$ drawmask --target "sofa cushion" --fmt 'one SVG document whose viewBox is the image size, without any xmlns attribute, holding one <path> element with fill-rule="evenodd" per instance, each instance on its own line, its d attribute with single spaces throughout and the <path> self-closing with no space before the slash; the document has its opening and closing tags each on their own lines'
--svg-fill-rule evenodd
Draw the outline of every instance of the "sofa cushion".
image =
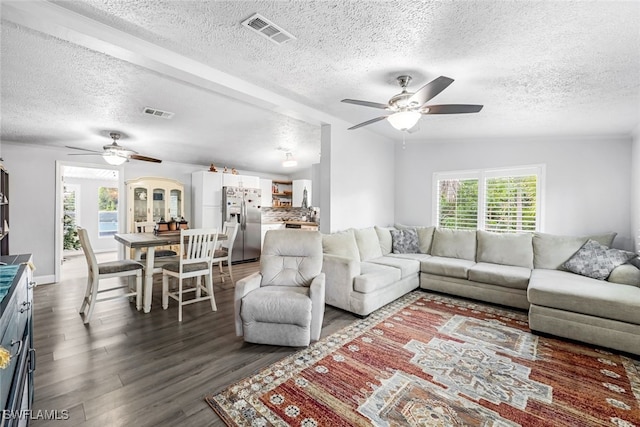
<svg viewBox="0 0 640 427">
<path fill-rule="evenodd" d="M 637 256 L 628 261 L 628 263 L 640 269 L 640 256 Z"/>
<path fill-rule="evenodd" d="M 434 233 L 433 241 L 431 251 L 431 255 L 439 257 L 455 258 L 473 261 L 476 259 L 476 230 L 454 230 L 441 228 L 437 228 Z"/>
<path fill-rule="evenodd" d="M 392 240 L 391 231 L 393 228 L 375 226 L 374 228 L 378 236 L 379 242 L 383 256 L 388 254 L 392 252 Z"/>
<path fill-rule="evenodd" d="M 365 261 L 374 258 L 382 257 L 382 252 L 377 234 L 374 228 L 370 227 L 371 228 L 358 229 L 354 230 L 355 237 L 360 256 L 360 261 Z"/>
<path fill-rule="evenodd" d="M 401 279 L 409 276 L 418 274 L 420 270 L 420 261 L 411 259 L 406 259 L 389 256 L 381 257 L 369 260 L 369 262 L 381 265 L 384 265 L 400 269 L 401 273 Z"/>
<path fill-rule="evenodd" d="M 419 261 L 419 262 L 430 258 L 432 256 L 430 255 L 421 253 L 409 254 L 397 254 L 391 253 L 385 256 L 389 257 L 406 259 L 410 259 Z"/>
<path fill-rule="evenodd" d="M 428 259 L 421 262 L 421 271 L 427 273 L 444 276 L 468 279 L 468 272 L 471 267 L 475 265 L 475 261 L 472 261 L 464 259 L 433 256 Z"/>
<path fill-rule="evenodd" d="M 398 268 L 376 264 L 369 262 L 361 262 L 361 275 L 354 277 L 354 290 L 363 293 L 369 293 L 386 287 L 401 279 L 401 272 Z"/>
<path fill-rule="evenodd" d="M 420 226 L 409 226 L 400 224 L 396 224 L 395 227 L 398 229 L 415 229 L 418 235 L 419 249 L 419 253 L 430 254 L 431 250 L 434 232 L 436 228 L 432 226 L 428 227 Z"/>
<path fill-rule="evenodd" d="M 490 284 L 517 289 L 527 289 L 531 273 L 531 269 L 526 267 L 478 262 L 468 270 L 468 274 L 469 280 L 482 283 Z"/>
<path fill-rule="evenodd" d="M 616 232 L 602 234 L 584 237 L 565 236 L 542 233 L 535 233 L 533 237 L 534 265 L 535 269 L 562 269 L 562 264 L 568 260 L 574 253 L 578 251 L 587 240 L 592 239 L 597 241 L 605 246 L 610 247 L 615 237 Z"/>
<path fill-rule="evenodd" d="M 418 237 L 417 233 L 415 229 L 404 229 L 402 230 L 391 230 L 392 240 L 392 253 L 419 253 Z"/>
<path fill-rule="evenodd" d="M 355 260 L 360 260 L 360 256 L 353 229 L 327 234 L 323 234 L 322 237 L 323 253 L 344 257 Z"/>
<path fill-rule="evenodd" d="M 633 253 L 617 249 L 613 249 L 606 247 L 594 240 L 589 239 L 573 256 L 562 265 L 567 270 L 585 276 L 601 280 L 605 280 L 616 267 L 625 263 L 636 255 Z"/>
<path fill-rule="evenodd" d="M 624 264 L 615 268 L 611 273 L 607 279 L 609 282 L 622 284 L 626 284 L 635 286 L 640 287 L 640 269 L 630 264 Z"/>
<path fill-rule="evenodd" d="M 533 253 L 532 234 L 526 233 L 498 233 L 479 230 L 477 232 L 477 261 L 481 262 L 506 265 L 516 266 L 533 269 Z"/>
<path fill-rule="evenodd" d="M 533 269 L 529 284 L 528 299 L 531 304 L 620 321 L 627 322 L 640 325 L 640 288 L 634 286 L 618 284 L 598 280 L 563 271 L 546 269 Z"/>
</svg>

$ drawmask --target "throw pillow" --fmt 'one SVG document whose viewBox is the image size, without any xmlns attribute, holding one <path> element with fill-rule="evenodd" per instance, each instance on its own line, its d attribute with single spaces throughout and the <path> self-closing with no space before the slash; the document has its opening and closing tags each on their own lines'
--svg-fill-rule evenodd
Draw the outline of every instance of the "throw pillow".
<svg viewBox="0 0 640 427">
<path fill-rule="evenodd" d="M 633 265 L 639 269 L 640 269 L 640 256 L 636 256 L 628 261 L 629 264 Z"/>
<path fill-rule="evenodd" d="M 609 248 L 594 240 L 590 239 L 562 266 L 569 271 L 585 276 L 601 280 L 606 279 L 616 267 L 625 263 L 635 255 L 629 252 L 621 250 Z"/>
<path fill-rule="evenodd" d="M 393 253 L 419 253 L 419 243 L 417 231 L 414 229 L 404 229 L 402 230 L 391 230 L 392 240 L 392 249 Z"/>
</svg>

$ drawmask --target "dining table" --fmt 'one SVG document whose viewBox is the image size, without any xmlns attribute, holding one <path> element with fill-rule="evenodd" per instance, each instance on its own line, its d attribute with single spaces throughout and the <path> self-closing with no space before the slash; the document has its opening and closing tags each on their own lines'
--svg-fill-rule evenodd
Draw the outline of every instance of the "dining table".
<svg viewBox="0 0 640 427">
<path fill-rule="evenodd" d="M 157 247 L 176 245 L 180 245 L 180 233 L 173 232 L 171 233 L 116 233 L 114 236 L 115 240 L 134 251 L 133 259 L 143 263 L 145 272 L 144 276 L 143 295 L 143 309 L 145 313 L 149 313 L 151 309 L 151 305 L 153 284 L 153 278 L 155 262 L 155 251 Z M 222 233 L 217 233 L 217 241 L 227 240 L 227 236 Z M 146 249 L 146 259 L 142 259 L 142 249 Z M 125 251 L 125 256 L 130 259 L 131 256 L 130 251 Z"/>
</svg>

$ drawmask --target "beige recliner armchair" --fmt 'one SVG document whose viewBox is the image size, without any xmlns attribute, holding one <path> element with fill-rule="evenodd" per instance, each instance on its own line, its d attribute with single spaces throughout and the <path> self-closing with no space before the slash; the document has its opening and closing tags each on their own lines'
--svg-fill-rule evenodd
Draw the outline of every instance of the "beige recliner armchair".
<svg viewBox="0 0 640 427">
<path fill-rule="evenodd" d="M 234 302 L 236 331 L 238 336 L 243 336 L 246 342 L 287 346 L 308 346 L 311 342 L 319 339 L 324 315 L 325 297 L 325 275 L 321 271 L 323 258 L 321 234 L 316 231 L 284 230 L 270 230 L 266 234 L 261 257 L 261 271 L 236 282 Z"/>
</svg>

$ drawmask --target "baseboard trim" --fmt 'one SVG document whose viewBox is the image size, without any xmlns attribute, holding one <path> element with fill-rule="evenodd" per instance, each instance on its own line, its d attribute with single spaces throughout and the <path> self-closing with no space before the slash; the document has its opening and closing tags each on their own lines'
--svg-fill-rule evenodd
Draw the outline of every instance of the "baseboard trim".
<svg viewBox="0 0 640 427">
<path fill-rule="evenodd" d="M 38 285 L 47 284 L 52 284 L 56 283 L 55 280 L 55 275 L 45 275 L 43 276 L 34 276 L 34 280 Z"/>
</svg>

